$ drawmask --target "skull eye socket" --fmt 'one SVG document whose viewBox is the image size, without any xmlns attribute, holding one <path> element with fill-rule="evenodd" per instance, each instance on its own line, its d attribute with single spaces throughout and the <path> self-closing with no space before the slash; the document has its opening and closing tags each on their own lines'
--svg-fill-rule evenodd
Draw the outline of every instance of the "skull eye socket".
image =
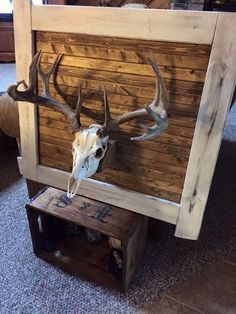
<svg viewBox="0 0 236 314">
<path fill-rule="evenodd" d="M 104 150 L 102 148 L 98 148 L 95 155 L 95 158 L 100 159 L 104 156 Z"/>
</svg>

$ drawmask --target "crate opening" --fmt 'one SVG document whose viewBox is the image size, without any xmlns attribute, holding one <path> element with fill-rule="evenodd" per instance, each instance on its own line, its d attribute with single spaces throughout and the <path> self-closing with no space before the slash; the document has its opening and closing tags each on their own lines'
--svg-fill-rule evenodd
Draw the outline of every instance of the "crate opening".
<svg viewBox="0 0 236 314">
<path fill-rule="evenodd" d="M 111 246 L 111 241 L 112 242 L 109 236 L 105 235 L 84 227 L 44 213 L 39 213 L 37 218 L 38 230 L 41 240 L 40 248 L 38 252 L 38 256 L 68 272 L 74 275 L 84 275 L 89 279 L 94 280 L 95 278 L 97 282 L 100 278 L 103 283 L 106 282 L 111 286 L 121 285 L 123 273 L 122 252 L 122 246 L 118 249 Z M 116 243 L 120 241 L 116 238 Z"/>
</svg>

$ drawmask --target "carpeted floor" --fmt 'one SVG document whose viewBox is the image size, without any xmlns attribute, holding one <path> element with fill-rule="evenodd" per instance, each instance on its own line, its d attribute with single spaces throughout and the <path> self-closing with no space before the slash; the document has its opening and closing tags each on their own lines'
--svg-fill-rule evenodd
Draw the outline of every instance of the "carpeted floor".
<svg viewBox="0 0 236 314">
<path fill-rule="evenodd" d="M 16 83 L 15 82 L 16 80 L 15 75 L 16 77 L 15 70 L 15 64 L 13 63 L 0 63 L 0 92 L 5 92 L 10 84 Z"/>
<path fill-rule="evenodd" d="M 134 279 L 126 295 L 114 291 L 110 291 L 97 285 L 66 274 L 34 256 L 32 250 L 26 215 L 24 207 L 28 199 L 25 182 L 18 172 L 16 161 L 16 151 L 0 153 L 0 239 L 1 243 L 0 250 L 0 314 L 20 313 L 24 314 L 69 313 L 136 313 L 143 310 L 156 298 L 179 284 L 236 249 L 236 232 L 235 228 L 236 212 L 236 128 L 234 124 L 236 120 L 236 104 L 231 111 L 225 130 L 224 137 L 210 194 L 200 238 L 197 242 L 174 238 L 174 226 L 169 225 L 163 238 L 158 242 L 149 240 L 145 255 Z"/>
</svg>

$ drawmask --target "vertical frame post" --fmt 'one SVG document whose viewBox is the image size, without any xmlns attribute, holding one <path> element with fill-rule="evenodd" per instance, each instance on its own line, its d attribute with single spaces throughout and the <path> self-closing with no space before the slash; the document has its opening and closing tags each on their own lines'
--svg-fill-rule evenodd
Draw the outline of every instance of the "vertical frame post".
<svg viewBox="0 0 236 314">
<path fill-rule="evenodd" d="M 236 51 L 236 19 L 234 13 L 220 13 L 217 22 L 215 35 L 203 92 L 197 121 L 188 165 L 179 214 L 176 229 L 175 236 L 195 240 L 198 238 L 201 226 L 207 200 L 222 139 L 222 135 L 227 113 L 231 102 L 236 81 L 236 65 L 235 61 Z"/>
<path fill-rule="evenodd" d="M 33 39 L 31 17 L 31 0 L 14 0 L 14 7 L 13 11 L 14 21 L 15 53 L 16 57 L 16 75 L 18 81 L 28 77 L 29 66 L 31 62 L 33 53 Z M 35 105 L 28 103 L 18 102 L 20 124 L 21 140 L 22 167 L 24 177 L 27 177 L 37 181 L 38 148 L 37 116 L 37 111 Z"/>
</svg>

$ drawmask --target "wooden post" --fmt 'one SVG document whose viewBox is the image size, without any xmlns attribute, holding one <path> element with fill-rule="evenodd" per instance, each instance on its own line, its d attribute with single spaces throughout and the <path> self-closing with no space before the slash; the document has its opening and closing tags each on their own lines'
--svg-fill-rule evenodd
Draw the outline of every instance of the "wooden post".
<svg viewBox="0 0 236 314">
<path fill-rule="evenodd" d="M 218 19 L 215 36 L 213 44 L 206 78 L 199 111 L 187 172 L 181 201 L 181 205 L 176 228 L 175 236 L 195 240 L 198 238 L 205 208 L 221 143 L 223 130 L 227 114 L 233 95 L 234 88 L 236 80 L 236 66 L 235 62 L 236 50 L 236 19 L 234 13 L 220 13 Z"/>
<path fill-rule="evenodd" d="M 28 78 L 29 74 L 29 66 L 32 59 L 34 41 L 33 43 L 31 20 L 31 1 L 27 0 L 14 0 L 14 30 L 15 44 L 16 66 L 16 74 L 17 80 L 22 80 L 22 78 Z M 37 181 L 37 171 L 36 167 L 38 163 L 37 138 L 38 134 L 37 129 L 37 120 L 36 108 L 33 104 L 20 102 L 18 104 L 20 109 L 19 112 L 20 125 L 21 143 L 22 164 L 24 177 L 27 177 Z"/>
</svg>

